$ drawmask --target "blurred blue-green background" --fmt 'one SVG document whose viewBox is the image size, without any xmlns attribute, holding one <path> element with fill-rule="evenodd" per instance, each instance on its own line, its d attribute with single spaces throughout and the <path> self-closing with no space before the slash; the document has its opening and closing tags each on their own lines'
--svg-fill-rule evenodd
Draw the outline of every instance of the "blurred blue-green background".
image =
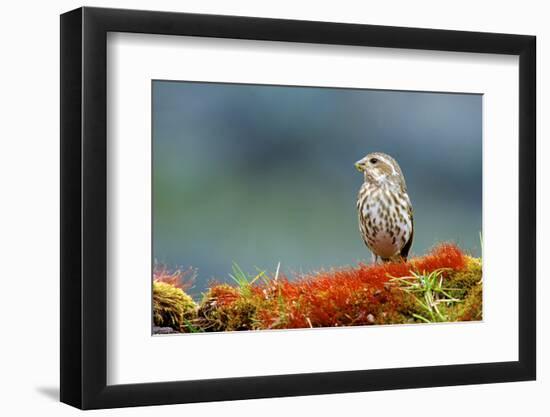
<svg viewBox="0 0 550 417">
<path fill-rule="evenodd" d="M 288 274 L 353 264 L 372 259 L 359 234 L 355 204 L 357 192 L 364 178 L 354 167 L 354 162 L 370 152 L 379 151 L 392 155 L 399 163 L 405 176 L 415 212 L 415 237 L 411 254 L 422 255 L 439 241 L 453 241 L 474 255 L 480 255 L 479 235 L 482 225 L 482 95 L 328 88 L 271 86 L 167 81 L 153 81 L 153 254 L 155 261 L 172 268 L 196 267 L 198 275 L 192 294 L 203 292 L 211 279 L 229 282 L 232 262 L 238 263 L 246 272 L 255 272 L 257 267 L 273 272 L 280 261 L 282 271 Z"/>
</svg>

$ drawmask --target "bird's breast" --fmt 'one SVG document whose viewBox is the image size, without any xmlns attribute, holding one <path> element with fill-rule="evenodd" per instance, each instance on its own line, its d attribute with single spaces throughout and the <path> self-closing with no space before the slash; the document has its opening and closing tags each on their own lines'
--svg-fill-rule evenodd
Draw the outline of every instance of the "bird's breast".
<svg viewBox="0 0 550 417">
<path fill-rule="evenodd" d="M 365 242 L 375 254 L 384 258 L 392 257 L 402 249 L 410 237 L 412 232 L 412 220 L 410 214 L 410 205 L 408 197 L 404 192 L 401 196 L 398 192 L 385 188 L 372 188 L 366 187 L 361 189 L 360 195 L 358 200 L 359 218 L 359 222 L 362 235 Z"/>
</svg>

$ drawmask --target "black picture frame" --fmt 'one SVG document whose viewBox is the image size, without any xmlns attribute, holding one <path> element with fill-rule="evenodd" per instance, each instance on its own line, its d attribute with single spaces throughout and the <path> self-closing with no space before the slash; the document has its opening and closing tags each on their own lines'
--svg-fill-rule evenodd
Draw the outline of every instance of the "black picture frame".
<svg viewBox="0 0 550 417">
<path fill-rule="evenodd" d="M 61 401 L 81 409 L 89 409 L 319 394 L 534 380 L 536 376 L 536 97 L 536 38 L 531 36 L 334 23 L 163 12 L 94 8 L 83 7 L 61 15 L 61 350 Z M 122 32 L 345 45 L 518 55 L 519 62 L 519 361 L 506 362 L 264 376 L 107 386 L 107 304 L 106 244 L 107 238 L 106 47 L 107 32 Z"/>
</svg>

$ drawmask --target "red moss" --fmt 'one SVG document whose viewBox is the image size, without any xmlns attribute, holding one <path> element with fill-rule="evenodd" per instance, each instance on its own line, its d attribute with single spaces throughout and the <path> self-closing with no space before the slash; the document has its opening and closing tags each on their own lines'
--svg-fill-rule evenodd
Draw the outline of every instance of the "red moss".
<svg viewBox="0 0 550 417">
<path fill-rule="evenodd" d="M 237 289 L 234 288 L 227 285 L 219 285 L 211 288 L 209 295 L 210 298 L 216 301 L 219 306 L 223 306 L 230 305 L 238 299 L 240 295 Z"/>
<path fill-rule="evenodd" d="M 437 269 L 448 268 L 454 270 L 462 270 L 466 265 L 466 259 L 463 253 L 456 245 L 450 244 L 442 244 L 437 247 L 430 253 L 422 258 L 418 258 L 412 261 L 418 272 L 430 272 Z"/>
<path fill-rule="evenodd" d="M 257 301 L 256 319 L 260 328 L 296 328 L 361 325 L 396 321 L 395 317 L 403 300 L 403 292 L 396 289 L 389 281 L 393 277 L 402 277 L 410 275 L 411 271 L 427 273 L 437 269 L 446 268 L 454 270 L 462 270 L 466 263 L 465 256 L 457 246 L 450 244 L 443 244 L 433 249 L 428 255 L 405 262 L 401 262 L 372 265 L 360 264 L 354 267 L 322 271 L 290 281 L 284 276 L 270 282 L 255 285 L 252 289 L 252 295 Z M 239 295 L 236 291 L 230 291 L 231 287 L 221 285 L 211 288 L 212 293 L 225 302 L 230 303 L 236 300 Z"/>
<path fill-rule="evenodd" d="M 195 270 L 191 268 L 184 271 L 181 270 L 171 271 L 164 265 L 155 265 L 153 272 L 153 281 L 163 282 L 186 291 L 193 287 L 195 279 Z"/>
</svg>

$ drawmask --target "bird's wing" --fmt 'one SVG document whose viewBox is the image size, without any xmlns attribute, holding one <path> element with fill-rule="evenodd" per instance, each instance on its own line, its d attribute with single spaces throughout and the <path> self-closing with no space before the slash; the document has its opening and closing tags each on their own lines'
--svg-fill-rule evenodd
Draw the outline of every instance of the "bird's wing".
<svg viewBox="0 0 550 417">
<path fill-rule="evenodd" d="M 412 226 L 411 233 L 409 240 L 406 243 L 402 249 L 400 253 L 401 257 L 405 260 L 407 260 L 408 255 L 412 245 L 414 233 L 414 226 Z M 414 224 L 412 217 L 411 219 L 411 224 Z"/>
<path fill-rule="evenodd" d="M 408 212 L 411 222 L 411 233 L 409 239 L 403 247 L 400 253 L 401 257 L 406 261 L 412 245 L 414 234 L 414 219 L 412 205 L 409 198 Z"/>
</svg>

